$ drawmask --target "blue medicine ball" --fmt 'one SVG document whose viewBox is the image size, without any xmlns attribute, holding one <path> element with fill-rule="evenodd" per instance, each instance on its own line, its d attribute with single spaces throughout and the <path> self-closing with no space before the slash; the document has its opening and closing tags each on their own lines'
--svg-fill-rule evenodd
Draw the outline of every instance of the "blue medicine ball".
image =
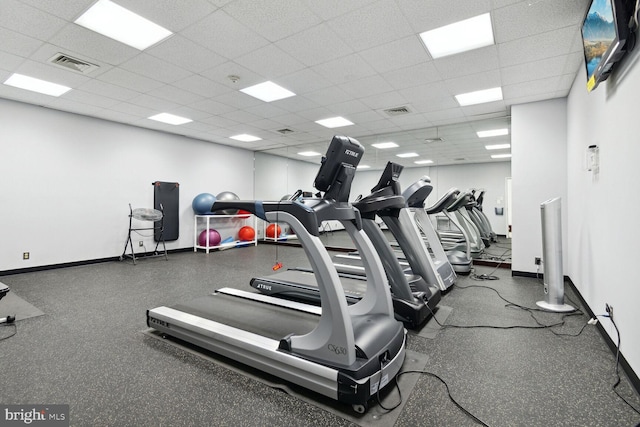
<svg viewBox="0 0 640 427">
<path fill-rule="evenodd" d="M 211 206 L 215 203 L 216 199 L 214 195 L 207 193 L 201 193 L 196 196 L 193 200 L 192 205 L 193 212 L 197 215 L 203 215 L 211 213 Z"/>
</svg>

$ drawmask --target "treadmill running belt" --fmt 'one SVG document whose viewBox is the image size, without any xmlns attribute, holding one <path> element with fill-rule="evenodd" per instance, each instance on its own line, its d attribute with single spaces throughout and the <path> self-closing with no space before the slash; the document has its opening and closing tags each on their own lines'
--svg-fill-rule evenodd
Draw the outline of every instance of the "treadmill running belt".
<svg viewBox="0 0 640 427">
<path fill-rule="evenodd" d="M 306 334 L 315 328 L 319 321 L 319 316 L 272 305 L 267 305 L 243 298 L 217 293 L 197 298 L 183 304 L 176 305 L 171 308 L 240 329 L 267 337 L 275 340 L 279 340 L 292 333 L 298 335 Z"/>
</svg>

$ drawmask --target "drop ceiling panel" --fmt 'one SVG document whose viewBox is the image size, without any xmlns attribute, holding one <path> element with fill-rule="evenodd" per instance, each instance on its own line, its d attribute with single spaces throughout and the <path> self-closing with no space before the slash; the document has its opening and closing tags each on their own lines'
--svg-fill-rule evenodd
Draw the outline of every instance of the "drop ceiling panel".
<svg viewBox="0 0 640 427">
<path fill-rule="evenodd" d="M 414 34 L 397 40 L 365 50 L 360 53 L 361 57 L 366 61 L 379 73 L 383 73 L 408 67 L 431 60 L 422 43 L 417 35 Z"/>
<path fill-rule="evenodd" d="M 499 44 L 498 49 L 501 67 L 504 67 L 541 60 L 546 58 L 569 54 L 571 51 L 576 30 L 578 29 L 574 26 L 537 34 L 532 36 L 511 41 Z"/>
<path fill-rule="evenodd" d="M 408 22 L 397 6 L 395 2 L 381 1 L 361 8 L 355 11 L 350 12 L 329 21 L 329 25 L 343 41 L 356 50 L 362 50 L 390 42 L 413 34 Z"/>
<path fill-rule="evenodd" d="M 481 90 L 497 87 L 501 86 L 501 81 L 500 72 L 497 68 L 496 70 L 488 71 L 451 79 L 444 80 L 444 83 L 449 91 L 454 95 Z"/>
<path fill-rule="evenodd" d="M 25 60 L 25 58 L 6 52 L 0 52 L 0 69 L 8 71 L 14 70 L 18 68 Z"/>
<path fill-rule="evenodd" d="M 34 38 L 41 40 L 47 40 L 60 30 L 66 25 L 65 21 L 39 9 L 15 0 L 3 0 L 0 4 L 0 26 L 21 33 L 25 33 Z"/>
<path fill-rule="evenodd" d="M 165 62 L 160 59 L 143 52 L 134 57 L 121 65 L 121 68 L 163 83 L 171 83 L 186 78 L 192 74 L 191 72 L 179 67 Z"/>
<path fill-rule="evenodd" d="M 84 91 L 92 93 L 101 97 L 111 98 L 122 101 L 128 100 L 140 95 L 140 92 L 95 79 L 92 79 L 82 84 L 77 88 Z"/>
<path fill-rule="evenodd" d="M 195 73 L 199 73 L 203 71 L 220 65 L 227 61 L 226 58 L 187 38 L 179 34 L 175 34 L 168 39 L 145 50 L 145 52 L 171 64 L 175 65 Z"/>
<path fill-rule="evenodd" d="M 321 24 L 290 37 L 286 38 L 275 43 L 277 47 L 290 54 L 301 62 L 307 66 L 314 66 L 352 53 L 353 51 L 345 42 L 339 38 L 327 24 Z"/>
<path fill-rule="evenodd" d="M 5 28 L 0 27 L 0 39 L 2 42 L 0 49 L 5 52 L 10 53 L 25 58 L 29 57 L 32 54 L 42 45 L 42 41 Z"/>
<path fill-rule="evenodd" d="M 51 82 L 70 87 L 76 87 L 90 80 L 89 77 L 76 73 L 71 72 L 57 67 L 51 64 L 27 60 L 26 60 L 15 69 L 15 72 L 40 79 L 51 81 Z"/>
<path fill-rule="evenodd" d="M 215 11 L 216 7 L 206 0 L 188 0 L 188 8 L 184 2 L 172 0 L 156 0 L 150 1 L 128 0 L 117 0 L 116 3 L 164 27 L 173 32 L 180 31 L 196 23 L 206 16 Z"/>
<path fill-rule="evenodd" d="M 411 66 L 405 68 L 384 73 L 383 76 L 385 79 L 394 89 L 399 90 L 418 86 L 437 81 L 441 81 L 443 76 L 437 70 L 433 61 L 425 62 Z"/>
<path fill-rule="evenodd" d="M 300 62 L 274 45 L 271 44 L 256 50 L 235 60 L 234 61 L 248 69 L 258 70 L 260 75 L 264 76 L 271 81 L 276 78 L 299 70 L 305 68 L 305 65 Z"/>
<path fill-rule="evenodd" d="M 269 0 L 269 8 L 257 7 L 255 0 L 237 0 L 224 7 L 224 11 L 249 28 L 253 29 L 263 37 L 272 42 L 276 41 L 294 34 L 321 23 L 321 19 L 309 9 L 305 3 L 287 0 Z"/>
<path fill-rule="evenodd" d="M 195 75 L 195 74 L 183 79 L 172 83 L 172 86 L 209 98 L 215 99 L 217 101 L 221 101 L 218 97 L 231 91 L 229 88 L 224 85 L 220 84 L 200 75 Z"/>
<path fill-rule="evenodd" d="M 233 18 L 221 10 L 217 10 L 204 18 L 200 21 L 182 31 L 183 35 L 191 40 L 200 44 L 229 59 L 234 59 L 268 44 L 267 40 Z"/>
<path fill-rule="evenodd" d="M 326 20 L 342 15 L 353 10 L 359 9 L 379 0 L 351 0 L 347 1 L 341 0 L 325 0 L 321 1 L 313 0 L 303 0 L 306 5 L 317 15 Z"/>
<path fill-rule="evenodd" d="M 430 0 L 426 1 L 405 1 L 397 2 L 407 20 L 416 34 L 476 16 L 490 11 L 491 7 L 489 0 L 456 0 L 455 5 L 452 4 L 451 0 Z"/>
<path fill-rule="evenodd" d="M 147 93 L 150 95 L 162 99 L 172 101 L 178 104 L 192 104 L 201 101 L 205 99 L 204 97 L 188 91 L 182 90 L 174 86 L 170 85 L 165 85 L 163 86 L 152 90 Z"/>
<path fill-rule="evenodd" d="M 435 67 L 443 78 L 449 79 L 491 70 L 497 70 L 500 66 L 497 47 L 493 45 L 456 55 L 447 56 L 443 58 L 439 58 L 433 61 Z"/>
<path fill-rule="evenodd" d="M 22 3 L 28 4 L 39 9 L 66 20 L 72 21 L 78 17 L 93 4 L 97 0 L 67 0 L 63 1 L 57 0 L 21 0 Z"/>
<path fill-rule="evenodd" d="M 352 54 L 344 57 L 314 66 L 313 70 L 329 81 L 335 84 L 339 84 L 351 82 L 359 79 L 375 75 L 376 71 L 357 54 Z"/>
<path fill-rule="evenodd" d="M 558 69 L 563 69 L 566 62 L 566 56 L 558 56 L 538 61 L 506 67 L 504 67 L 501 71 L 503 85 L 511 85 L 539 79 L 557 75 Z"/>
<path fill-rule="evenodd" d="M 163 83 L 126 70 L 121 68 L 114 68 L 102 74 L 99 78 L 100 80 L 127 88 L 133 90 L 137 90 L 142 92 L 146 92 L 160 87 L 164 85 Z"/>
<path fill-rule="evenodd" d="M 48 40 L 51 44 L 60 46 L 63 51 L 68 50 L 76 52 L 86 57 L 94 57 L 98 60 L 114 66 L 120 65 L 140 53 L 138 49 L 133 48 L 80 26 L 72 23 L 70 23 Z"/>
</svg>

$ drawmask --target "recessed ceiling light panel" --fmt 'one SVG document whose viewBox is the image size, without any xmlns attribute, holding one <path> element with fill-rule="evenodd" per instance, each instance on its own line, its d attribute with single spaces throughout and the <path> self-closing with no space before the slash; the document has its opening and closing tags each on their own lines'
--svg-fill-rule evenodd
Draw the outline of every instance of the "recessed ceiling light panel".
<svg viewBox="0 0 640 427">
<path fill-rule="evenodd" d="M 88 29 L 140 50 L 143 50 L 165 39 L 174 33 L 133 12 L 108 0 L 99 0 L 74 22 Z"/>
<path fill-rule="evenodd" d="M 298 155 L 306 157 L 309 157 L 318 156 L 322 154 L 317 152 L 311 151 L 303 151 L 305 152 L 301 152 L 297 153 Z"/>
<path fill-rule="evenodd" d="M 500 136 L 508 135 L 509 131 L 508 128 L 501 128 L 503 129 L 498 129 L 482 131 L 478 131 L 477 133 L 478 137 L 482 138 Z"/>
<path fill-rule="evenodd" d="M 363 164 L 361 164 L 357 166 L 357 169 L 369 169 L 371 166 Z"/>
<path fill-rule="evenodd" d="M 484 147 L 488 150 L 490 150 L 507 149 L 511 147 L 511 145 L 509 144 L 496 144 L 494 145 L 487 145 Z"/>
<path fill-rule="evenodd" d="M 353 125 L 354 123 L 342 117 L 338 116 L 339 117 L 334 117 L 316 121 L 316 123 L 328 128 L 335 128 Z"/>
<path fill-rule="evenodd" d="M 420 155 L 414 152 L 409 152 L 407 153 L 401 153 L 396 155 L 397 157 L 402 158 L 408 158 L 417 157 Z"/>
<path fill-rule="evenodd" d="M 161 113 L 147 118 L 149 119 L 169 124 L 174 125 L 181 125 L 187 123 L 192 122 L 192 120 L 187 118 L 182 117 L 167 113 Z"/>
<path fill-rule="evenodd" d="M 490 13 L 486 13 L 478 16 L 421 33 L 420 36 L 430 54 L 434 59 L 451 55 L 487 46 L 494 45 L 494 39 Z"/>
<path fill-rule="evenodd" d="M 394 148 L 399 147 L 397 146 L 399 145 L 394 142 L 380 142 L 382 143 L 378 143 L 372 144 L 372 147 L 380 149 L 385 149 Z"/>
<path fill-rule="evenodd" d="M 460 106 L 466 106 L 497 101 L 503 100 L 503 96 L 501 87 L 497 87 L 495 88 L 487 89 L 456 95 L 455 97 L 458 102 Z"/>
<path fill-rule="evenodd" d="M 504 158 L 511 158 L 512 155 L 509 153 L 505 154 L 501 154 L 491 155 L 491 158 L 495 159 Z"/>
<path fill-rule="evenodd" d="M 270 102 L 290 97 L 296 94 L 270 81 L 267 81 L 262 83 L 245 88 L 240 90 L 241 92 L 259 99 L 265 102 Z"/>
<path fill-rule="evenodd" d="M 10 76 L 4 83 L 4 84 L 15 87 L 40 93 L 57 97 L 72 89 L 69 87 L 39 79 L 16 73 Z"/>
<path fill-rule="evenodd" d="M 433 160 L 419 160 L 414 162 L 416 164 L 422 165 L 425 164 L 432 164 L 433 162 Z"/>
<path fill-rule="evenodd" d="M 262 138 L 247 134 L 240 134 L 229 137 L 228 138 L 244 142 L 253 142 L 261 140 Z"/>
</svg>

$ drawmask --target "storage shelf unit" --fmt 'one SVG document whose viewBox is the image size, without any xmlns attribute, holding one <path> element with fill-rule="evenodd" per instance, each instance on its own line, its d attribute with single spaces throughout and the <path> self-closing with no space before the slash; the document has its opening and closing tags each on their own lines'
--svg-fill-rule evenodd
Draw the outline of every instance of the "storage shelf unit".
<svg viewBox="0 0 640 427">
<path fill-rule="evenodd" d="M 241 241 L 234 238 L 240 228 L 247 225 L 251 226 L 255 231 L 257 227 L 257 218 L 253 215 L 246 213 L 236 215 L 221 215 L 217 214 L 203 215 L 195 215 L 194 220 L 194 253 L 200 249 L 205 250 L 207 254 L 212 249 L 226 249 L 240 246 L 257 245 L 257 231 L 253 240 L 249 241 Z M 232 234 L 233 240 L 229 242 L 216 245 L 210 245 L 207 236 L 207 241 L 205 245 L 199 245 L 199 234 L 203 231 L 212 228 L 212 223 L 219 223 L 218 227 L 223 231 L 218 230 L 221 235 L 221 242 L 225 240 L 225 234 Z"/>
<path fill-rule="evenodd" d="M 270 225 L 274 224 L 277 228 L 277 226 L 281 226 L 281 229 L 284 230 L 287 228 L 286 224 L 270 223 L 263 221 L 263 233 L 262 233 L 264 242 L 265 241 L 275 242 L 278 241 L 285 241 L 291 239 L 297 239 L 297 235 L 293 234 L 288 234 L 280 236 L 274 237 L 267 237 L 266 232 L 266 228 Z"/>
</svg>

